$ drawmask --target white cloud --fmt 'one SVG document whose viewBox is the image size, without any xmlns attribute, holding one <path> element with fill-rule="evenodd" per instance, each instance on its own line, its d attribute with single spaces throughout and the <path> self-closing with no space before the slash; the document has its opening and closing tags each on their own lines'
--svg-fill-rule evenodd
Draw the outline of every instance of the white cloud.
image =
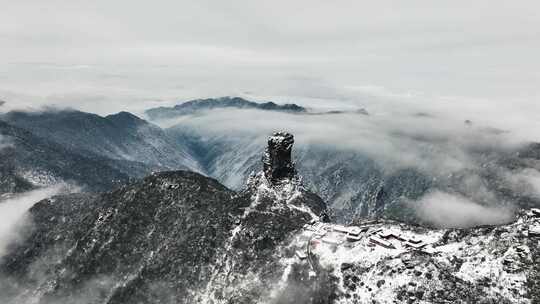
<svg viewBox="0 0 540 304">
<path fill-rule="evenodd" d="M 13 144 L 9 138 L 5 136 L 0 134 L 0 150 L 1 150 L 7 147 L 11 147 Z"/>
<path fill-rule="evenodd" d="M 25 219 L 27 212 L 33 205 L 39 201 L 56 194 L 61 190 L 61 186 L 56 186 L 32 191 L 17 195 L 0 202 L 0 258 L 4 255 L 9 244 L 17 240 L 20 236 L 19 232 L 21 228 L 28 224 L 28 223 Z"/>
<path fill-rule="evenodd" d="M 535 197 L 540 197 L 540 173 L 537 169 L 533 168 L 528 168 L 515 172 L 508 172 L 505 177 L 509 184 L 516 193 L 520 193 L 529 195 Z"/>
<path fill-rule="evenodd" d="M 390 107 L 404 107 L 413 103 L 445 113 L 449 111 L 503 125 L 510 124 L 537 138 L 540 89 L 539 60 L 533 60 L 540 49 L 540 19 L 535 13 L 539 8 L 538 1 L 521 1 L 519 6 L 500 1 L 454 1 L 444 4 L 421 0 L 403 2 L 381 1 L 370 3 L 351 1 L 337 3 L 319 0 L 257 2 L 239 1 L 224 4 L 213 1 L 179 1 L 137 2 L 122 0 L 112 2 L 101 0 L 83 3 L 63 0 L 48 1 L 24 0 L 5 3 L 0 14 L 0 39 L 3 61 L 0 65 L 1 98 L 6 98 L 12 107 L 56 104 L 104 114 L 122 110 L 140 111 L 146 107 L 197 97 L 243 94 L 247 92 L 256 96 L 290 96 L 294 99 L 308 97 L 323 98 L 328 105 L 341 100 L 358 104 L 373 103 L 372 108 L 381 103 Z"/>
<path fill-rule="evenodd" d="M 186 116 L 179 119 L 160 123 L 164 128 L 175 124 L 187 128 L 191 128 L 200 133 L 212 136 L 216 135 L 224 137 L 256 137 L 263 138 L 275 130 L 286 130 L 292 132 L 300 145 L 305 143 L 329 145 L 339 150 L 350 150 L 359 152 L 377 161 L 384 167 L 390 169 L 410 167 L 429 172 L 430 176 L 446 176 L 450 173 L 465 169 L 473 169 L 480 165 L 471 156 L 470 149 L 495 149 L 500 150 L 512 147 L 516 144 L 508 134 L 493 134 L 485 131 L 480 127 L 468 127 L 463 121 L 445 117 L 414 117 L 414 110 L 408 113 L 399 109 L 398 111 L 376 112 L 368 116 L 357 114 L 321 115 L 299 115 L 253 110 L 213 110 L 202 115 Z M 262 138 L 259 142 L 265 142 Z"/>
<path fill-rule="evenodd" d="M 538 196 L 530 188 L 525 191 L 523 180 L 525 176 L 530 184 L 539 186 L 537 175 L 529 174 L 516 179 L 516 173 L 505 167 L 505 157 L 520 147 L 523 141 L 513 132 L 496 132 L 475 121 L 472 125 L 464 123 L 466 117 L 458 118 L 431 111 L 428 115 L 414 115 L 419 108 L 412 106 L 371 111 L 369 116 L 359 114 L 317 115 L 301 115 L 255 110 L 212 110 L 200 115 L 184 116 L 176 120 L 161 123 L 165 127 L 176 125 L 182 132 L 192 129 L 204 137 L 217 137 L 232 141 L 231 146 L 241 147 L 242 154 L 238 156 L 237 151 L 226 152 L 231 156 L 224 156 L 224 163 L 233 158 L 237 164 L 237 156 L 244 160 L 260 151 L 251 148 L 253 143 L 263 144 L 267 135 L 276 130 L 285 130 L 293 133 L 297 142 L 296 149 L 321 145 L 331 147 L 334 157 L 344 163 L 351 161 L 351 166 L 355 166 L 354 159 L 348 160 L 351 155 L 375 161 L 384 174 L 391 175 L 399 169 L 411 169 L 424 174 L 436 184 L 449 187 L 454 191 L 461 193 L 462 197 L 437 192 L 426 197 L 420 202 L 418 211 L 421 218 L 438 226 L 462 227 L 506 221 L 512 213 L 510 209 L 498 208 L 504 196 L 493 184 L 511 189 L 512 193 L 525 197 Z M 458 210 L 466 210 L 464 215 Z M 437 205 L 438 200 L 445 202 Z M 309 161 L 309 155 L 303 161 Z M 456 211 L 448 210 L 456 207 Z"/>
<path fill-rule="evenodd" d="M 476 203 L 462 196 L 436 191 L 425 196 L 418 201 L 409 203 L 415 209 L 416 213 L 421 219 L 438 227 L 447 228 L 454 228 L 471 227 L 481 225 L 492 225 L 505 223 L 511 221 L 513 215 L 512 210 L 504 207 L 484 206 Z"/>
</svg>

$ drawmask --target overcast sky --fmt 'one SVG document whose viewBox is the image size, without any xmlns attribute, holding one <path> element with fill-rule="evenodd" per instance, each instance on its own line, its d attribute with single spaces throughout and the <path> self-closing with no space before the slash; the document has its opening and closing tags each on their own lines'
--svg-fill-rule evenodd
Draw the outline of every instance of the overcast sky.
<svg viewBox="0 0 540 304">
<path fill-rule="evenodd" d="M 10 108 L 54 104 L 105 114 L 125 109 L 137 112 L 145 108 L 197 97 L 237 95 L 297 102 L 330 107 L 351 104 L 377 109 L 381 105 L 425 106 L 443 111 L 483 113 L 495 120 L 513 119 L 540 122 L 540 1 L 328 1 L 324 0 L 278 1 L 155 1 L 3 0 L 0 13 L 0 100 L 6 100 Z M 524 125 L 530 129 L 537 125 Z"/>
</svg>

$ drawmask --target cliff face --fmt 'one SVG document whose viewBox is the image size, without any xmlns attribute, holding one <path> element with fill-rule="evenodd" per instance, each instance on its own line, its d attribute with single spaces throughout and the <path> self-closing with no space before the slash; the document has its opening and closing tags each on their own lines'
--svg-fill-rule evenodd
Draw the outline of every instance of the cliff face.
<svg viewBox="0 0 540 304">
<path fill-rule="evenodd" d="M 290 179 L 296 177 L 296 171 L 293 163 L 291 159 L 292 148 L 294 141 L 292 134 L 280 132 L 277 132 L 268 139 L 268 145 L 262 158 L 263 166 L 263 171 L 266 178 L 274 184 L 276 184 L 285 179 Z"/>
<path fill-rule="evenodd" d="M 30 210 L 31 228 L 26 231 L 24 240 L 12 246 L 9 254 L 0 261 L 0 299 L 2 303 L 109 303 L 438 303 L 536 303 L 539 299 L 539 261 L 540 209 L 523 213 L 512 223 L 504 226 L 454 230 L 435 230 L 387 221 L 354 223 L 353 227 L 333 224 L 326 214 L 326 206 L 318 196 L 306 190 L 296 172 L 292 158 L 292 134 L 276 133 L 270 139 L 263 161 L 263 171 L 250 177 L 246 188 L 239 192 L 231 191 L 214 180 L 195 173 L 184 171 L 156 173 L 140 181 L 101 195 L 76 194 L 56 197 L 39 202 Z"/>
</svg>

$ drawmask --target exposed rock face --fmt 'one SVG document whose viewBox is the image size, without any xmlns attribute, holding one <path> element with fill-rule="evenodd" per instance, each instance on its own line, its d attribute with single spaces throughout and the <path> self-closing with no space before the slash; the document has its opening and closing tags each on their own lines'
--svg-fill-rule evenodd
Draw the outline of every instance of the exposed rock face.
<svg viewBox="0 0 540 304">
<path fill-rule="evenodd" d="M 291 157 L 292 151 L 292 147 L 294 143 L 294 138 L 292 134 L 284 132 L 277 132 L 268 138 L 268 145 L 262 159 L 263 163 L 263 170 L 266 177 L 271 183 L 276 184 L 286 179 L 292 179 L 296 174 L 295 167 Z"/>
</svg>

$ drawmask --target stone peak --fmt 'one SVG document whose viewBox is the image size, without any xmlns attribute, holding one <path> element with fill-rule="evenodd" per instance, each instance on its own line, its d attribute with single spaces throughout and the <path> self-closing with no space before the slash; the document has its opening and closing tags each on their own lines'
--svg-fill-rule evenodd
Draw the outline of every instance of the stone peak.
<svg viewBox="0 0 540 304">
<path fill-rule="evenodd" d="M 269 181 L 273 184 L 279 184 L 281 181 L 294 178 L 296 175 L 296 169 L 291 157 L 292 151 L 292 147 L 294 143 L 294 137 L 292 134 L 285 132 L 274 132 L 268 139 L 268 145 L 262 158 L 263 166 L 263 171 L 266 178 Z"/>
</svg>

